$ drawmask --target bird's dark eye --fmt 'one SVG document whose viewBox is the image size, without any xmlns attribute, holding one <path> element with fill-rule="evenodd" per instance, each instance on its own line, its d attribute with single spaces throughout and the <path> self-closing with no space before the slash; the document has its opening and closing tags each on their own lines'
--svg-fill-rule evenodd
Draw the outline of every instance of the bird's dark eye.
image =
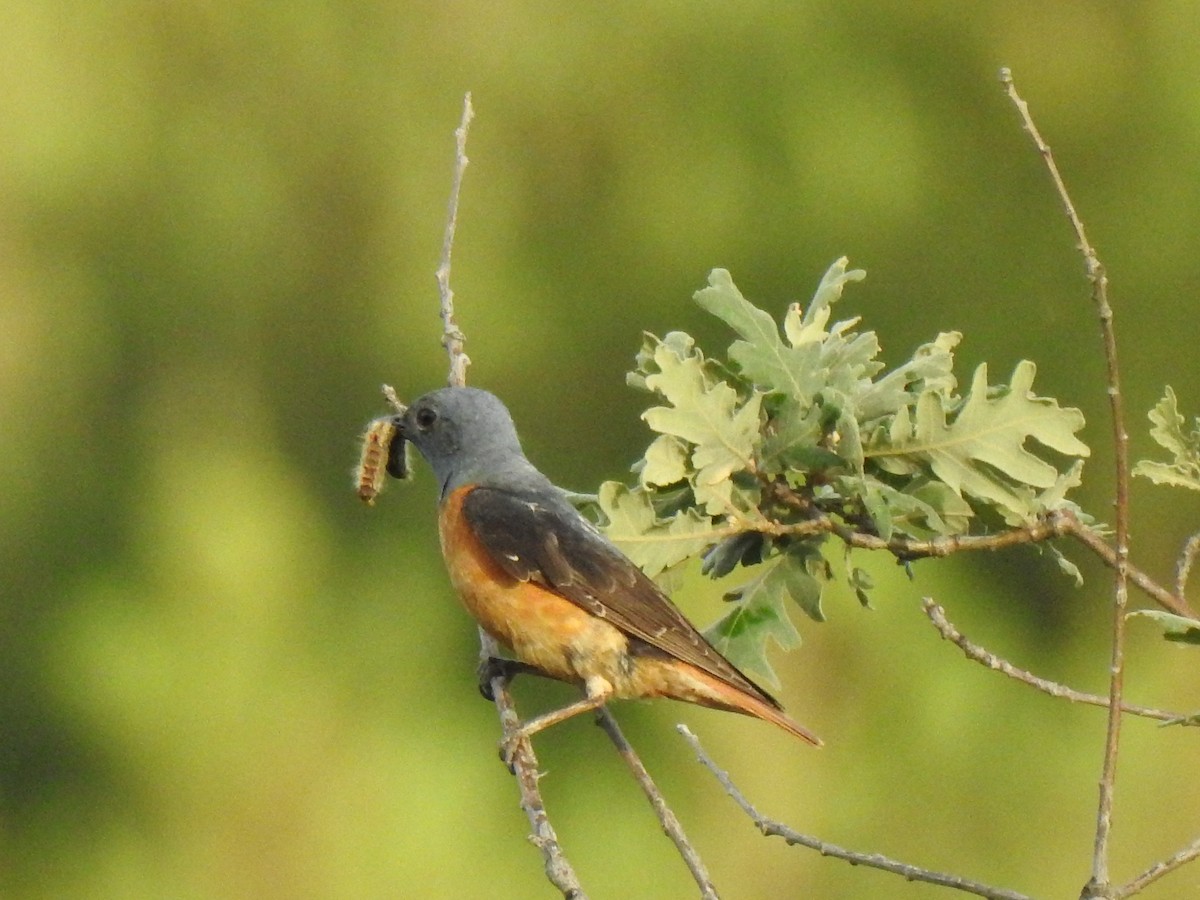
<svg viewBox="0 0 1200 900">
<path fill-rule="evenodd" d="M 418 427 L 423 431 L 431 428 L 437 420 L 438 416 L 434 410 L 428 407 L 423 407 L 416 412 L 415 420 Z"/>
</svg>

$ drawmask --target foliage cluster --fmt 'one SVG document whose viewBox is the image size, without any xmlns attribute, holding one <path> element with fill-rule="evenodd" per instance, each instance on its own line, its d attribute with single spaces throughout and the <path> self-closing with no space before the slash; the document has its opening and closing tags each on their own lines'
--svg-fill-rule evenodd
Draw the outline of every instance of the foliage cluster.
<svg viewBox="0 0 1200 900">
<path fill-rule="evenodd" d="M 830 321 L 845 287 L 866 277 L 842 258 L 829 267 L 807 307 L 791 303 L 781 323 L 743 297 L 727 270 L 715 269 L 694 300 L 733 329 L 736 336 L 721 359 L 705 354 L 685 332 L 646 336 L 628 381 L 656 398 L 642 416 L 656 435 L 635 467 L 636 485 L 606 482 L 596 497 L 605 533 L 652 576 L 661 576 L 699 556 L 703 571 L 715 578 L 746 576 L 724 596 L 733 606 L 705 635 L 735 662 L 776 683 L 765 655 L 769 638 L 788 649 L 800 641 L 788 610 L 793 604 L 820 622 L 822 589 L 835 576 L 824 547 L 830 537 L 856 533 L 903 541 L 959 536 L 997 526 L 1021 527 L 1052 511 L 1067 509 L 1084 517 L 1066 495 L 1078 483 L 1088 448 L 1076 435 L 1085 422 L 1080 411 L 1033 393 L 1034 363 L 1018 362 L 1007 384 L 990 384 L 986 363 L 977 367 L 962 393 L 953 366 L 960 333 L 943 331 L 891 370 L 880 359 L 880 340 L 856 318 Z M 851 563 L 848 548 L 844 575 L 865 605 L 872 585 L 868 573 Z"/>
</svg>

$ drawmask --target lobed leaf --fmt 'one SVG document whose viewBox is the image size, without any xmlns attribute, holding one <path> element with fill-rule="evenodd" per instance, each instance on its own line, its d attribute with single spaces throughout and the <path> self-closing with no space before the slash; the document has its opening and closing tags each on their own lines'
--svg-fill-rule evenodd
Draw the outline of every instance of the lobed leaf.
<svg viewBox="0 0 1200 900">
<path fill-rule="evenodd" d="M 665 487 L 676 484 L 686 479 L 689 473 L 688 456 L 688 447 L 685 442 L 671 435 L 661 434 L 649 446 L 642 461 L 635 468 L 639 477 L 639 481 L 643 487 Z"/>
<path fill-rule="evenodd" d="M 737 602 L 732 610 L 703 632 L 705 637 L 736 666 L 746 671 L 755 673 L 772 688 L 779 688 L 779 681 L 767 658 L 768 641 L 772 640 L 785 650 L 792 649 L 800 644 L 800 636 L 785 609 L 785 601 L 792 597 L 799 584 L 794 562 L 786 554 L 765 565 L 764 570 L 749 582 L 727 594 L 725 599 Z"/>
<path fill-rule="evenodd" d="M 1133 474 L 1148 478 L 1155 483 L 1200 490 L 1200 420 L 1195 420 L 1191 434 L 1183 431 L 1184 417 L 1179 413 L 1175 392 L 1167 385 L 1164 396 L 1148 414 L 1152 424 L 1150 436 L 1173 456 L 1171 462 L 1143 460 L 1134 465 Z"/>
<path fill-rule="evenodd" d="M 664 519 L 657 515 L 648 493 L 641 489 L 631 489 L 621 483 L 612 481 L 602 484 L 597 496 L 597 503 L 606 520 L 600 530 L 652 578 L 684 560 L 697 555 L 726 534 L 716 530 L 713 521 L 693 509 L 686 509 Z"/>
<path fill-rule="evenodd" d="M 731 477 L 736 472 L 753 468 L 756 449 L 761 440 L 760 408 L 762 395 L 756 392 L 743 401 L 736 390 L 727 383 L 714 377 L 701 354 L 676 342 L 674 346 L 665 341 L 659 343 L 652 354 L 655 371 L 645 376 L 645 386 L 665 399 L 669 405 L 652 407 L 643 413 L 643 418 L 654 431 L 686 441 L 691 447 L 692 480 L 697 502 L 712 516 L 735 510 Z"/>
<path fill-rule="evenodd" d="M 817 369 L 819 346 L 789 347 L 783 343 L 776 323 L 772 317 L 746 300 L 733 282 L 729 271 L 715 268 L 709 275 L 709 286 L 697 292 L 693 297 L 699 305 L 728 324 L 742 339 L 733 343 L 729 349 L 729 358 L 738 364 L 742 375 L 764 390 L 781 392 L 803 403 L 810 403 L 823 382 Z"/>
<path fill-rule="evenodd" d="M 1057 485 L 1059 470 L 1024 447 L 1029 437 L 1065 455 L 1086 457 L 1091 451 L 1074 435 L 1085 423 L 1078 409 L 1060 407 L 1053 399 L 1037 397 L 1030 390 L 1036 370 L 1033 362 L 1021 361 L 1014 370 L 1011 387 L 989 398 L 986 363 L 976 368 L 970 391 L 955 414 L 949 417 L 946 398 L 933 390 L 922 393 L 910 413 L 907 408 L 898 412 L 885 436 L 880 430 L 873 435 L 876 442 L 865 453 L 889 471 L 912 471 L 918 465 L 928 465 L 934 475 L 961 496 L 966 494 L 996 506 L 1008 521 L 1027 521 L 1040 511 L 1030 497 L 1020 493 L 1021 486 L 1052 488 Z"/>
</svg>

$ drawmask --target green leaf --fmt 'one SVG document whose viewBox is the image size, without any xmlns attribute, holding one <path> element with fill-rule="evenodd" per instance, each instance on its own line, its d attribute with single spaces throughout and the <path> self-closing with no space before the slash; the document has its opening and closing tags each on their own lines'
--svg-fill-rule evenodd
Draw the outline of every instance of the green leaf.
<svg viewBox="0 0 1200 900">
<path fill-rule="evenodd" d="M 738 565 L 748 566 L 760 564 L 770 546 L 769 538 L 761 532 L 751 531 L 740 531 L 708 548 L 704 554 L 700 572 L 715 579 L 723 577 L 732 572 Z"/>
<path fill-rule="evenodd" d="M 859 494 L 881 538 L 888 540 L 896 536 L 925 540 L 940 536 L 966 533 L 974 513 L 969 504 L 959 495 L 942 482 L 921 477 L 914 479 L 900 489 L 868 474 L 860 479 L 838 480 L 839 493 L 851 496 Z"/>
<path fill-rule="evenodd" d="M 1165 389 L 1165 395 L 1147 416 L 1152 423 L 1151 434 L 1152 438 L 1176 457 L 1194 455 L 1196 450 L 1196 435 L 1185 436 L 1182 429 L 1185 419 L 1178 411 L 1177 397 L 1169 384 Z"/>
<path fill-rule="evenodd" d="M 865 608 L 870 608 L 870 602 L 869 593 L 875 586 L 874 580 L 867 571 L 859 567 L 851 567 L 848 578 L 851 587 L 855 592 L 860 604 Z"/>
<path fill-rule="evenodd" d="M 1151 619 L 1162 627 L 1164 632 L 1164 638 L 1170 641 L 1189 644 L 1200 644 L 1200 621 L 1158 610 L 1139 610 L 1129 613 L 1127 617 L 1140 616 Z"/>
<path fill-rule="evenodd" d="M 1030 391 L 1036 370 L 1033 362 L 1021 361 L 1013 372 L 1011 388 L 989 397 L 986 363 L 976 369 L 970 391 L 955 414 L 944 396 L 934 391 L 922 392 L 910 414 L 908 407 L 897 413 L 885 437 L 877 430 L 865 454 L 888 471 L 912 472 L 915 464 L 928 465 L 934 475 L 960 495 L 968 495 L 994 505 L 1011 524 L 1027 521 L 1040 512 L 1030 496 L 1021 493 L 1020 487 L 1055 488 L 1060 477 L 1057 468 L 1024 447 L 1029 437 L 1064 455 L 1086 457 L 1091 451 L 1073 435 L 1085 424 L 1080 410 L 1060 407 L 1053 399 L 1037 397 Z"/>
<path fill-rule="evenodd" d="M 821 343 L 825 336 L 825 326 L 831 316 L 831 305 L 839 299 L 846 283 L 863 280 L 867 275 L 863 270 L 847 270 L 848 258 L 842 257 L 830 266 L 824 274 L 806 312 L 797 304 L 792 304 L 785 318 L 784 329 L 790 344 L 795 348 L 809 343 Z"/>
<path fill-rule="evenodd" d="M 688 464 L 688 448 L 686 443 L 671 435 L 659 435 L 649 446 L 642 461 L 635 468 L 642 486 L 669 486 L 685 480 L 690 472 Z"/>
<path fill-rule="evenodd" d="M 787 601 L 798 604 L 814 621 L 825 621 L 820 606 L 823 578 L 828 579 L 827 568 L 815 542 L 796 544 L 786 552 L 763 565 L 759 574 L 742 586 L 727 593 L 724 598 L 737 604 L 734 609 L 704 632 L 707 639 L 740 668 L 757 673 L 773 687 L 778 687 L 778 681 L 767 659 L 768 639 L 773 640 L 785 651 L 800 644 L 800 637 L 787 612 Z M 817 568 L 821 578 L 810 572 Z"/>
<path fill-rule="evenodd" d="M 724 514 L 734 507 L 730 478 L 735 472 L 752 468 L 756 448 L 761 440 L 760 408 L 762 395 L 755 392 L 744 402 L 730 385 L 713 377 L 706 369 L 703 356 L 693 350 L 682 352 L 679 346 L 671 346 L 664 341 L 655 349 L 653 361 L 658 371 L 645 377 L 645 385 L 665 399 L 671 405 L 654 407 L 643 413 L 643 418 L 653 430 L 680 438 L 692 445 L 691 460 L 696 471 L 693 480 L 696 499 L 710 515 Z"/>
<path fill-rule="evenodd" d="M 707 546 L 724 537 L 724 533 L 715 531 L 712 521 L 694 509 L 684 510 L 669 518 L 661 519 L 656 515 L 649 493 L 641 489 L 631 489 L 618 482 L 609 481 L 601 485 L 596 501 L 606 520 L 600 530 L 651 577 L 655 577 L 664 570 L 702 552 Z"/>
<path fill-rule="evenodd" d="M 734 342 L 729 349 L 729 358 L 740 366 L 742 375 L 764 390 L 778 390 L 806 405 L 825 382 L 816 368 L 820 347 L 791 348 L 783 343 L 775 320 L 768 314 L 747 301 L 734 284 L 729 271 L 715 268 L 709 275 L 709 286 L 697 292 L 693 297 L 699 305 L 728 324 L 743 340 Z"/>
<path fill-rule="evenodd" d="M 822 410 L 814 404 L 802 404 L 789 396 L 777 403 L 765 429 L 766 438 L 760 450 L 761 470 L 768 474 L 778 474 L 790 469 L 805 471 L 817 468 L 827 468 L 843 464 L 841 458 L 820 444 L 825 435 L 822 423 Z"/>
<path fill-rule="evenodd" d="M 1183 432 L 1184 418 L 1179 412 L 1175 393 L 1171 387 L 1167 386 L 1163 397 L 1150 412 L 1148 416 L 1152 423 L 1151 437 L 1172 455 L 1172 461 L 1168 463 L 1146 460 L 1139 461 L 1133 468 L 1133 474 L 1148 478 L 1157 484 L 1164 484 L 1200 490 L 1200 420 L 1195 420 L 1190 434 Z"/>
<path fill-rule="evenodd" d="M 1066 557 L 1058 548 L 1048 544 L 1046 548 L 1053 558 L 1062 573 L 1073 580 L 1076 587 L 1081 587 L 1083 583 L 1083 578 L 1082 573 L 1078 566 Z"/>
<path fill-rule="evenodd" d="M 855 480 L 849 487 L 851 492 L 856 487 L 861 487 L 861 500 L 879 537 L 886 541 L 891 540 L 894 534 L 892 507 L 889 497 L 900 492 L 870 477 Z"/>
<path fill-rule="evenodd" d="M 857 411 L 863 422 L 869 422 L 886 415 L 893 415 L 904 406 L 912 404 L 920 394 L 931 391 L 947 398 L 951 397 L 957 386 L 957 381 L 952 371 L 954 359 L 953 350 L 962 339 L 959 332 L 943 332 L 933 341 L 919 346 L 912 359 L 865 387 L 856 398 Z"/>
<path fill-rule="evenodd" d="M 768 640 L 773 640 L 785 651 L 800 645 L 800 636 L 784 608 L 784 602 L 791 594 L 788 584 L 793 567 L 784 556 L 778 562 L 766 564 L 764 571 L 748 583 L 726 595 L 727 599 L 736 601 L 735 608 L 703 632 L 704 636 L 738 668 L 758 674 L 771 688 L 779 688 L 779 681 L 768 661 L 766 653 Z"/>
<path fill-rule="evenodd" d="M 789 598 L 799 606 L 809 618 L 816 622 L 825 622 L 825 616 L 821 606 L 823 588 L 822 581 L 808 571 L 802 556 L 794 553 L 786 553 L 778 567 L 783 572 L 784 588 Z"/>
<path fill-rule="evenodd" d="M 1141 460 L 1136 463 L 1132 471 L 1134 475 L 1147 478 L 1156 484 L 1180 487 L 1195 490 L 1200 490 L 1200 470 L 1194 473 L 1190 471 L 1192 465 L 1181 461 L 1170 464 L 1147 460 Z"/>
</svg>

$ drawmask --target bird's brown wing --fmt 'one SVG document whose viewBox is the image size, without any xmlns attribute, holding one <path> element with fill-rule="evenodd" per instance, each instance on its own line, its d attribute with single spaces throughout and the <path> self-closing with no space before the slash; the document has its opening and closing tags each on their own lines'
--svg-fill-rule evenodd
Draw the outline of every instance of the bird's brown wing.
<svg viewBox="0 0 1200 900">
<path fill-rule="evenodd" d="M 778 702 L 752 682 L 710 644 L 648 576 L 572 508 L 557 498 L 545 498 L 532 491 L 519 493 L 482 486 L 469 491 L 461 508 L 467 523 L 499 566 L 517 580 L 541 582 L 578 606 L 663 653 L 693 665 L 736 688 L 779 708 Z"/>
</svg>

